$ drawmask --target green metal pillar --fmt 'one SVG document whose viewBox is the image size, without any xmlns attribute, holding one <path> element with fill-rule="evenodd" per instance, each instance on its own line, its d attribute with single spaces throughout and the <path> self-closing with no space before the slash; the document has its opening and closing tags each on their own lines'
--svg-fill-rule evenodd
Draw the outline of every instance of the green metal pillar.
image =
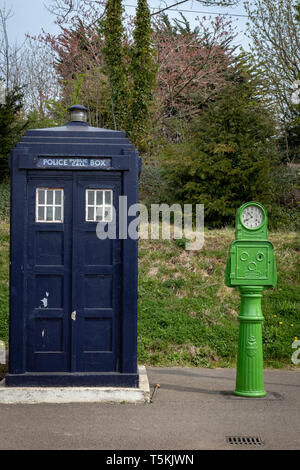
<svg viewBox="0 0 300 470">
<path fill-rule="evenodd" d="M 262 328 L 263 317 L 261 307 L 262 294 L 265 289 L 277 286 L 277 273 L 273 245 L 267 240 L 267 212 L 261 204 L 256 202 L 249 202 L 244 204 L 238 209 L 236 217 L 236 239 L 231 243 L 226 266 L 225 279 L 227 287 L 239 289 L 241 297 L 241 306 L 239 318 L 240 324 L 237 369 L 235 395 L 250 397 L 262 397 L 266 395 L 264 388 L 263 369 Z"/>
<path fill-rule="evenodd" d="M 266 395 L 264 388 L 263 367 L 262 330 L 262 323 L 264 319 L 262 315 L 261 304 L 262 293 L 265 287 L 257 286 L 239 286 L 241 297 L 241 307 L 240 314 L 238 318 L 240 322 L 239 339 L 237 369 L 235 395 L 250 397 L 262 397 Z"/>
</svg>

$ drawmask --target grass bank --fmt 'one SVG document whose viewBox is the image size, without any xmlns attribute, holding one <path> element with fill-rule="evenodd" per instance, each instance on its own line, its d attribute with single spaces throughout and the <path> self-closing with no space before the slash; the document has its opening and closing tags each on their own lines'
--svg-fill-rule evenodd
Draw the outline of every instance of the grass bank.
<svg viewBox="0 0 300 470">
<path fill-rule="evenodd" d="M 185 251 L 182 241 L 152 241 L 140 240 L 139 245 L 139 311 L 138 334 L 138 362 L 148 365 L 173 366 L 226 367 L 235 365 L 239 325 L 237 319 L 240 302 L 238 292 L 225 286 L 224 281 L 224 273 L 228 247 L 234 236 L 233 229 L 206 231 L 204 248 L 197 252 Z M 294 233 L 275 232 L 270 234 L 270 240 L 274 243 L 278 273 L 278 287 L 265 292 L 263 298 L 263 311 L 265 319 L 263 332 L 265 367 L 280 367 L 291 366 L 292 343 L 296 337 L 300 339 L 299 278 L 299 240 Z M 8 341 L 8 287 L 9 265 L 9 224 L 2 220 L 0 224 L 0 339 Z"/>
<path fill-rule="evenodd" d="M 139 252 L 139 359 L 141 363 L 153 365 L 223 367 L 235 365 L 236 358 L 239 324 L 237 318 L 240 305 L 239 293 L 235 290 L 227 288 L 224 283 L 224 274 L 229 244 L 234 238 L 233 229 L 206 231 L 204 248 L 198 252 L 184 251 L 180 242 L 170 241 L 141 241 Z M 300 338 L 299 243 L 295 233 L 273 232 L 268 238 L 274 243 L 278 273 L 278 283 L 277 288 L 265 291 L 263 298 L 264 327 L 263 334 L 265 365 L 271 367 L 283 367 L 291 364 L 292 344 L 295 338 Z"/>
</svg>

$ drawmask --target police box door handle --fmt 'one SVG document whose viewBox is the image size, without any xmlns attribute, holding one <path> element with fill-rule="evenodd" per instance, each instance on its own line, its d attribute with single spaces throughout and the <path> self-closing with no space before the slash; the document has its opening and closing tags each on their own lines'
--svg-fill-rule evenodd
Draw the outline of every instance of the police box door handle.
<svg viewBox="0 0 300 470">
<path fill-rule="evenodd" d="M 71 314 L 71 319 L 74 321 L 76 321 L 76 316 L 77 312 L 75 311 L 74 310 Z"/>
</svg>

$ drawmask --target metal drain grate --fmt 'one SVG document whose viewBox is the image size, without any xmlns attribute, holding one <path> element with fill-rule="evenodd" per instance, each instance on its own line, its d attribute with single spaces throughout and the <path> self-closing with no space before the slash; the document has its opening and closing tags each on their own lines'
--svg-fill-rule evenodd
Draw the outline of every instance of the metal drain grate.
<svg viewBox="0 0 300 470">
<path fill-rule="evenodd" d="M 227 443 L 231 445 L 250 446 L 260 446 L 264 445 L 264 443 L 260 437 L 254 436 L 256 437 L 250 436 L 227 436 L 226 439 Z"/>
</svg>

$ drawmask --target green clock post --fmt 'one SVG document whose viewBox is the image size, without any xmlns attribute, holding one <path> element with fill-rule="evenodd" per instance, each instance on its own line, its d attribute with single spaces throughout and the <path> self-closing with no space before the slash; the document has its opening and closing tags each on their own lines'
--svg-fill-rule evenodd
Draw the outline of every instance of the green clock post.
<svg viewBox="0 0 300 470">
<path fill-rule="evenodd" d="M 265 288 L 276 287 L 277 277 L 273 246 L 267 239 L 267 213 L 264 207 L 256 202 L 248 202 L 238 209 L 236 217 L 236 239 L 230 244 L 230 252 L 226 267 L 225 281 L 227 286 L 239 289 L 241 297 L 241 306 L 239 318 L 240 324 L 237 369 L 235 395 L 250 397 L 262 397 L 266 395 L 264 388 L 263 369 L 262 328 L 263 317 L 261 307 L 262 294 Z"/>
</svg>

